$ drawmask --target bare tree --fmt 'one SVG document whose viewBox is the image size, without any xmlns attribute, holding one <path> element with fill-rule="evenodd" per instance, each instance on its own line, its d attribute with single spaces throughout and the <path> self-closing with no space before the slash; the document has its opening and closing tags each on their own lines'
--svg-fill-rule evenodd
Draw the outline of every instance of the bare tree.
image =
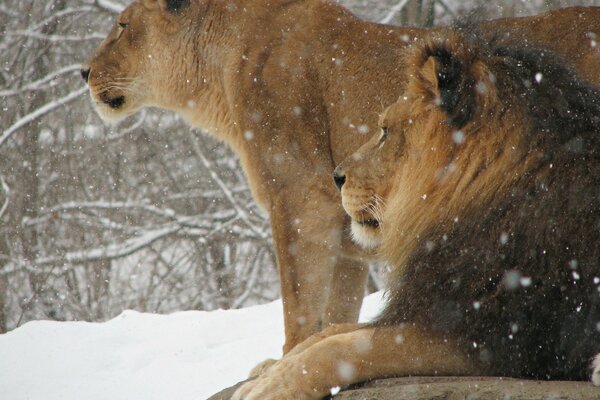
<svg viewBox="0 0 600 400">
<path fill-rule="evenodd" d="M 102 320 L 113 316 L 125 308 L 164 312 L 180 309 L 212 309 L 220 307 L 239 307 L 278 297 L 268 220 L 254 204 L 237 160 L 225 147 L 190 130 L 171 114 L 144 112 L 115 129 L 106 126 L 95 116 L 78 75 L 80 61 L 95 48 L 124 4 L 114 1 L 5 1 L 0 7 L 0 21 L 3 28 L 0 44 L 4 65 L 0 75 L 0 95 L 5 117 L 0 121 L 0 177 L 2 183 L 0 241 L 0 330 L 11 329 L 27 320 L 40 318 Z"/>
</svg>

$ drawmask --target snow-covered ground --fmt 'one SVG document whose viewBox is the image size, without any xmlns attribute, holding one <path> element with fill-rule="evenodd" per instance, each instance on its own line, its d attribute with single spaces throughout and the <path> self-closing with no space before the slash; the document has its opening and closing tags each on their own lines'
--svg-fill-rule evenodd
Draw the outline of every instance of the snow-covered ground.
<svg viewBox="0 0 600 400">
<path fill-rule="evenodd" d="M 283 342 L 282 302 L 277 301 L 269 304 L 238 310 L 204 312 L 190 311 L 164 315 L 147 314 L 128 311 L 104 323 L 33 321 L 0 337 L 0 400 L 149 400 L 154 399 L 201 400 L 245 378 L 252 367 L 266 358 L 279 358 Z M 361 313 L 361 320 L 365 321 L 375 316 L 381 305 L 381 294 L 377 293 L 366 298 Z"/>
</svg>

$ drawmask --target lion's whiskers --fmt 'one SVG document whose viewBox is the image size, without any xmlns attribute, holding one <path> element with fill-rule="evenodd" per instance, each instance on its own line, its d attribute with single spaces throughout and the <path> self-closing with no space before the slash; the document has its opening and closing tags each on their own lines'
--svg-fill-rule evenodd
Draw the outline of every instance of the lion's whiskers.
<svg viewBox="0 0 600 400">
<path fill-rule="evenodd" d="M 383 215 L 383 210 L 385 202 L 378 194 L 374 194 L 371 201 L 368 204 L 364 205 L 361 211 L 369 213 L 371 216 L 381 224 Z"/>
</svg>

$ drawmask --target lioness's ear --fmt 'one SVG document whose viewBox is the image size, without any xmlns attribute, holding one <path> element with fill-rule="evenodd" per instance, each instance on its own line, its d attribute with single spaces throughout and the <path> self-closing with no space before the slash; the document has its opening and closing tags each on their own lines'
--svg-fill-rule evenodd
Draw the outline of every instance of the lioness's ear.
<svg viewBox="0 0 600 400">
<path fill-rule="evenodd" d="M 473 92 L 474 87 L 473 80 L 469 75 L 468 67 L 459 55 L 453 53 L 443 43 L 431 46 L 425 50 L 424 57 L 425 61 L 422 65 L 420 75 L 426 85 L 435 97 L 436 104 L 448 114 L 448 121 L 454 128 L 461 128 L 471 119 L 474 113 L 476 99 Z"/>
<path fill-rule="evenodd" d="M 178 12 L 188 4 L 189 0 L 159 0 L 160 5 L 162 9 L 172 13 Z"/>
</svg>

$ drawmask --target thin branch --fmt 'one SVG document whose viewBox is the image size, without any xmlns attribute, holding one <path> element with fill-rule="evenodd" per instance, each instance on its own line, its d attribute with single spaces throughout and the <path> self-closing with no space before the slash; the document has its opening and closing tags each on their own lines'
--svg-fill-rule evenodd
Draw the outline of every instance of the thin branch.
<svg viewBox="0 0 600 400">
<path fill-rule="evenodd" d="M 258 275 L 258 271 L 260 268 L 262 259 L 264 255 L 264 251 L 261 247 L 258 252 L 252 266 L 250 277 L 246 283 L 246 288 L 244 292 L 235 300 L 230 308 L 233 309 L 237 309 L 243 306 L 243 305 L 247 299 L 251 294 L 256 282 Z"/>
<path fill-rule="evenodd" d="M 16 31 L 12 32 L 6 32 L 6 36 L 15 36 L 26 37 L 35 39 L 48 41 L 53 43 L 76 42 L 90 40 L 102 40 L 106 38 L 106 34 L 97 33 L 93 33 L 89 35 L 51 35 L 28 31 Z"/>
<path fill-rule="evenodd" d="M 123 11 L 125 7 L 122 5 L 113 1 L 109 0 L 89 0 L 85 3 L 92 5 L 105 11 L 109 11 L 110 12 L 119 14 Z"/>
<path fill-rule="evenodd" d="M 82 7 L 80 8 L 69 8 L 56 13 L 42 20 L 29 28 L 29 30 L 33 31 L 44 27 L 54 20 L 60 18 L 67 16 L 71 14 L 78 14 L 92 12 L 97 10 L 91 7 Z"/>
<path fill-rule="evenodd" d="M 44 77 L 40 79 L 30 83 L 26 85 L 21 88 L 8 90 L 0 90 L 0 97 L 6 97 L 16 95 L 21 93 L 25 91 L 32 91 L 42 89 L 42 85 L 54 80 L 60 76 L 65 74 L 70 73 L 77 71 L 78 72 L 81 68 L 81 64 L 76 64 L 64 67 L 50 73 Z"/>
<path fill-rule="evenodd" d="M 434 4 L 436 3 L 440 5 L 450 16 L 455 17 L 456 15 L 454 11 L 446 4 L 444 0 L 435 0 L 434 3 Z"/>
<path fill-rule="evenodd" d="M 34 225 L 46 219 L 45 216 L 51 216 L 55 213 L 63 212 L 89 210 L 119 211 L 128 210 L 133 210 L 142 211 L 158 217 L 164 218 L 174 222 L 183 227 L 193 227 L 204 226 L 204 224 L 196 222 L 200 219 L 195 216 L 180 216 L 173 210 L 168 208 L 163 209 L 153 206 L 147 201 L 142 200 L 138 202 L 107 202 L 103 201 L 87 202 L 70 202 L 57 205 L 46 209 L 38 218 L 32 219 L 25 219 L 22 223 L 26 226 Z M 237 214 L 232 210 L 224 210 L 210 214 L 210 221 L 226 221 L 232 219 Z M 113 225 L 112 220 L 111 223 L 105 226 Z"/>
<path fill-rule="evenodd" d="M 126 257 L 148 246 L 161 239 L 178 232 L 182 227 L 176 224 L 172 224 L 164 228 L 148 231 L 138 237 L 132 238 L 120 243 L 113 244 L 96 248 L 77 251 L 67 253 L 62 256 L 41 257 L 35 260 L 35 266 L 70 263 L 68 264 L 77 264 L 103 260 L 111 260 Z"/>
<path fill-rule="evenodd" d="M 48 281 L 54 270 L 54 267 L 48 271 L 44 277 L 41 282 L 41 288 L 35 291 L 31 297 L 23 304 L 20 315 L 16 324 L 16 328 L 20 326 L 26 311 L 28 310 L 30 306 L 34 301 L 39 296 L 42 291 L 40 289 L 46 286 Z M 34 272 L 39 273 L 37 270 Z"/>
<path fill-rule="evenodd" d="M 124 9 L 125 7 L 122 5 L 109 0 L 95 0 L 94 4 L 104 9 L 117 13 L 121 13 Z"/>
<path fill-rule="evenodd" d="M 382 24 L 387 24 L 391 22 L 394 17 L 405 7 L 409 0 L 401 0 L 401 1 L 391 8 L 387 15 L 382 19 L 378 22 Z"/>
<path fill-rule="evenodd" d="M 15 18 L 19 18 L 21 15 L 17 12 L 10 10 L 4 5 L 0 4 L 0 13 L 2 13 L 11 17 Z"/>
<path fill-rule="evenodd" d="M 210 162 L 203 153 L 194 134 L 192 134 L 192 146 L 194 152 L 208 171 L 211 177 L 223 192 L 227 199 L 236 211 L 241 220 L 253 231 L 260 237 L 264 239 L 268 237 L 268 234 L 263 230 L 253 224 L 250 220 L 245 210 L 240 206 L 227 186 L 214 171 Z"/>
<path fill-rule="evenodd" d="M 10 197 L 10 189 L 9 187 L 2 176 L 0 176 L 0 183 L 5 196 L 5 200 L 3 205 L 0 209 L 0 220 L 1 220 L 8 206 Z"/>
<path fill-rule="evenodd" d="M 53 101 L 22 117 L 0 135 L 0 149 L 4 144 L 17 130 L 50 112 L 76 99 L 88 91 L 87 87 L 83 87 L 78 90 L 69 94 L 69 95 Z"/>
</svg>

